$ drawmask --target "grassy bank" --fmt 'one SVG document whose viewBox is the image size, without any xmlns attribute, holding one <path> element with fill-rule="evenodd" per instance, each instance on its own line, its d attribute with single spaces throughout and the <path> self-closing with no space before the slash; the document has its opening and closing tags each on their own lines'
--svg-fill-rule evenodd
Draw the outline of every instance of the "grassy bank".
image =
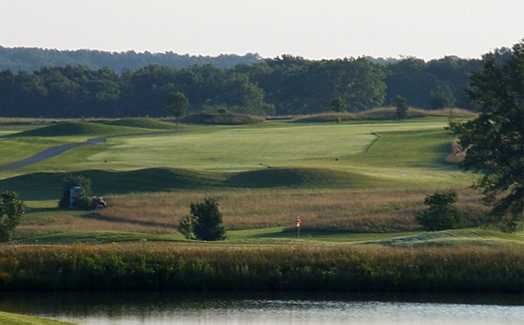
<svg viewBox="0 0 524 325">
<path fill-rule="evenodd" d="M 300 116 L 293 118 L 293 122 L 310 123 L 332 122 L 355 121 L 366 121 L 374 120 L 379 121 L 396 120 L 397 118 L 396 108 L 392 107 L 386 107 L 382 108 L 378 108 L 356 113 L 351 113 L 347 112 L 341 113 L 331 112 Z M 467 110 L 456 108 L 447 108 L 435 110 L 428 110 L 413 108 L 409 108 L 407 115 L 408 119 L 428 117 L 449 117 L 451 111 L 451 117 L 465 119 L 474 118 L 476 113 Z"/>
<path fill-rule="evenodd" d="M 450 248 L 444 247 L 425 247 L 411 248 L 368 246 L 321 246 L 311 245 L 305 246 L 185 245 L 151 244 L 144 243 L 131 245 L 73 246 L 4 246 L 0 252 L 0 290 L 224 290 L 300 290 L 357 292 L 366 291 L 451 292 L 524 292 L 524 252 L 520 246 L 488 247 L 463 246 Z"/>
<path fill-rule="evenodd" d="M 46 319 L 34 317 L 15 314 L 9 313 L 0 312 L 0 324 L 5 325 L 72 325 L 72 323 L 69 323 Z"/>
</svg>

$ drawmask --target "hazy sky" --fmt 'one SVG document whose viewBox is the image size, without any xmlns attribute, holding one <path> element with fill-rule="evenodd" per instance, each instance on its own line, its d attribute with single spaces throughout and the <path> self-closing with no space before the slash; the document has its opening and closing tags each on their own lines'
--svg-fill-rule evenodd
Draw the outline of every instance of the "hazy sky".
<svg viewBox="0 0 524 325">
<path fill-rule="evenodd" d="M 497 47 L 512 45 L 524 37 L 524 0 L 285 0 L 28 0 L 0 0 L 0 45 L 70 49 L 89 48 L 105 50 L 172 51 L 179 53 L 208 54 L 257 52 L 266 58 L 286 53 L 312 58 L 327 58 L 367 55 L 396 58 L 400 55 L 412 55 L 425 58 L 439 57 L 450 54 L 466 57 L 476 57 Z"/>
</svg>

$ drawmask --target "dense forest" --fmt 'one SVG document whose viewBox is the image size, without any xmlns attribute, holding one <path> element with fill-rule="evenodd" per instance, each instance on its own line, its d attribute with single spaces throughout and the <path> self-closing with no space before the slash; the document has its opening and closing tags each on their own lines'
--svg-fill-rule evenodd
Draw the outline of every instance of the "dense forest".
<svg viewBox="0 0 524 325">
<path fill-rule="evenodd" d="M 210 64 L 220 68 L 226 69 L 234 67 L 241 64 L 254 64 L 262 59 L 258 54 L 234 55 L 204 56 L 182 55 L 171 52 L 159 53 L 127 51 L 128 52 L 112 52 L 93 50 L 73 50 L 75 51 L 34 48 L 9 48 L 0 46 L 0 70 L 23 71 L 31 72 L 46 67 L 52 67 L 72 65 L 82 65 L 92 69 L 109 68 L 120 73 L 126 70 L 134 70 L 142 68 L 149 65 L 163 65 L 181 68 L 189 67 L 195 65 L 201 65 Z"/>
<path fill-rule="evenodd" d="M 380 60 L 369 58 L 356 58 L 316 61 L 290 56 L 261 60 L 255 55 L 252 61 L 225 68 L 214 62 L 210 64 L 195 61 L 191 66 L 179 67 L 174 64 L 149 64 L 138 68 L 124 59 L 117 68 L 112 66 L 93 68 L 73 56 L 61 66 L 46 66 L 33 71 L 28 71 L 11 68 L 0 72 L 0 116 L 66 117 L 164 116 L 168 99 L 174 91 L 185 95 L 189 103 L 189 112 L 225 110 L 256 114 L 306 114 L 335 110 L 362 111 L 373 107 L 392 104 L 397 96 L 403 96 L 410 105 L 426 108 L 437 108 L 451 106 L 473 108 L 466 93 L 471 75 L 480 69 L 483 60 L 451 57 L 428 61 L 412 58 L 397 60 Z M 506 50 L 497 51 L 499 57 L 504 57 Z M 88 51 L 87 57 L 100 52 Z M 25 61 L 18 57 L 17 62 Z"/>
</svg>

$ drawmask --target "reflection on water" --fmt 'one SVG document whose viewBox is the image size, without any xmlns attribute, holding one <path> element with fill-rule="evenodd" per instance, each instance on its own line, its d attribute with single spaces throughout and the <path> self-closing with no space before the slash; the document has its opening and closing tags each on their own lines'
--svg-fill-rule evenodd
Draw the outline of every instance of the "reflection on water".
<svg viewBox="0 0 524 325">
<path fill-rule="evenodd" d="M 151 324 L 155 325 L 176 324 L 362 324 L 369 325 L 396 324 L 468 324 L 502 324 L 507 325 L 524 324 L 524 296 L 427 296 L 361 295 L 357 296 L 333 295 L 296 295 L 290 296 L 261 294 L 257 295 L 168 295 L 149 293 L 135 293 L 131 294 L 3 294 L 0 298 L 0 310 L 50 317 L 88 325 L 126 325 Z"/>
</svg>

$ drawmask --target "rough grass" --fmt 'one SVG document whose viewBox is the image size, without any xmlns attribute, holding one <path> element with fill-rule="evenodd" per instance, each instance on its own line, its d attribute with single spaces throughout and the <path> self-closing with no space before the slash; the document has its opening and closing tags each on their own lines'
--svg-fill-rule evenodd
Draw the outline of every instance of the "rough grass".
<svg viewBox="0 0 524 325">
<path fill-rule="evenodd" d="M 148 221 L 153 229 L 164 226 L 176 227 L 181 217 L 188 214 L 190 203 L 201 200 L 206 196 L 214 196 L 220 199 L 227 229 L 247 229 L 282 226 L 292 228 L 296 217 L 301 216 L 304 221 L 304 231 L 359 232 L 388 232 L 409 231 L 421 229 L 415 219 L 415 214 L 423 208 L 423 200 L 427 192 L 408 190 L 347 190 L 292 190 L 207 192 L 209 193 L 193 192 L 147 194 L 110 197 L 110 208 L 98 213 L 108 221 L 127 222 L 147 226 Z M 467 226 L 477 225 L 486 208 L 481 205 L 478 195 L 471 191 L 461 191 L 461 203 L 460 208 L 467 211 Z"/>
<path fill-rule="evenodd" d="M 366 111 L 355 113 L 339 113 L 331 112 L 294 117 L 293 122 L 313 123 L 318 122 L 329 122 L 373 120 L 397 120 L 396 109 L 392 107 L 386 107 L 384 108 L 377 108 Z M 451 116 L 454 118 L 474 118 L 476 114 L 467 110 L 456 108 L 450 108 L 435 110 L 426 110 L 414 108 L 409 108 L 408 113 L 408 119 L 427 117 L 449 117 L 451 112 Z"/>
<path fill-rule="evenodd" d="M 287 229 L 293 229 L 295 218 L 300 215 L 304 220 L 303 231 L 310 233 L 327 233 L 340 234 L 402 232 L 421 230 L 415 219 L 416 212 L 423 208 L 423 199 L 428 192 L 409 190 L 360 190 L 342 189 L 338 190 L 324 189 L 307 190 L 303 189 L 253 190 L 208 190 L 204 191 L 180 191 L 169 193 L 136 194 L 107 197 L 110 207 L 95 214 L 59 210 L 55 208 L 57 201 L 51 201 L 43 206 L 40 202 L 29 202 L 29 209 L 17 231 L 21 239 L 37 234 L 47 234 L 51 232 L 99 231 L 137 232 L 155 234 L 174 234 L 180 218 L 189 213 L 190 203 L 201 200 L 206 196 L 219 197 L 224 217 L 224 221 L 228 230 L 243 229 L 264 229 L 280 227 L 280 231 Z M 466 214 L 466 227 L 479 225 L 487 208 L 479 203 L 479 198 L 473 191 L 465 190 L 461 192 L 461 202 L 459 206 Z"/>
<path fill-rule="evenodd" d="M 72 325 L 72 323 L 60 322 L 62 321 L 49 320 L 41 318 L 34 317 L 15 314 L 9 313 L 0 312 L 0 324 L 5 325 Z"/>
<path fill-rule="evenodd" d="M 228 113 L 223 114 L 217 113 L 199 113 L 186 116 L 181 119 L 181 123 L 196 124 L 223 125 L 235 125 L 254 124 L 263 122 L 265 120 L 263 117 L 251 115 L 244 114 Z"/>
</svg>

